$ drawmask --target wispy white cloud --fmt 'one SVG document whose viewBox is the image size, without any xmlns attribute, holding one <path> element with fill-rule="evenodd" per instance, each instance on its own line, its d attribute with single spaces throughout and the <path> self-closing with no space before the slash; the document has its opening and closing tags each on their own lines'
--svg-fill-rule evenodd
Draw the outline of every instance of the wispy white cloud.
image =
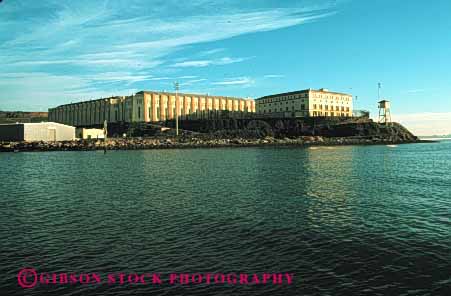
<svg viewBox="0 0 451 296">
<path fill-rule="evenodd" d="M 120 82 L 130 84 L 137 82 L 154 80 L 156 78 L 151 75 L 146 75 L 137 73 L 127 72 L 106 72 L 104 73 L 97 73 L 93 75 L 89 75 L 79 76 L 94 82 L 105 82 L 103 83 Z"/>
<path fill-rule="evenodd" d="M 186 61 L 177 63 L 171 66 L 174 67 L 205 67 L 211 65 L 213 61 L 209 60 L 198 60 L 194 61 Z"/>
<path fill-rule="evenodd" d="M 95 83 L 93 77 L 85 76 L 55 75 L 39 72 L 31 73 L 16 73 L 0 73 L 0 89 L 9 95 L 0 100 L 0 108 L 9 110 L 11 105 L 20 106 L 26 110 L 27 104 L 33 108 L 44 110 L 50 105 L 51 106 L 83 100 L 87 100 L 114 95 L 129 95 L 137 91 L 132 88 L 123 88 L 128 85 L 120 84 L 107 90 L 103 90 L 93 86 Z M 104 77 L 104 79 L 113 79 L 112 75 L 111 77 Z M 19 100 L 16 98 L 25 98 L 25 100 Z"/>
<path fill-rule="evenodd" d="M 174 64 L 173 67 L 205 67 L 215 65 L 224 65 L 236 63 L 244 61 L 250 58 L 239 58 L 223 57 L 223 58 L 212 60 L 196 60 L 179 62 Z"/>
<path fill-rule="evenodd" d="M 226 50 L 222 48 L 215 48 L 202 52 L 195 58 L 174 63 L 174 59 L 169 57 L 191 45 L 221 40 L 249 33 L 269 31 L 302 24 L 323 18 L 333 14 L 333 6 L 306 6 L 301 3 L 296 3 L 280 7 L 263 3 L 255 4 L 252 9 L 241 6 L 239 1 L 212 1 L 196 0 L 185 2 L 169 0 L 153 5 L 143 0 L 91 1 L 87 0 L 71 1 L 42 0 L 38 1 L 4 1 L 0 10 L 0 55 L 2 62 L 0 74 L 21 73 L 28 82 L 24 86 L 28 87 L 30 92 L 41 91 L 50 97 L 63 98 L 74 95 L 66 90 L 75 80 L 83 83 L 84 88 L 80 89 L 80 97 L 87 94 L 81 89 L 90 90 L 94 94 L 116 90 L 119 83 L 126 81 L 126 87 L 148 81 L 170 80 L 165 75 L 177 76 L 184 73 L 174 73 L 154 75 L 158 68 L 172 68 L 176 71 L 189 67 L 202 67 L 231 64 L 241 62 L 248 58 L 221 57 L 211 58 Z M 3 88 L 1 95 L 18 100 L 30 100 L 20 95 L 9 87 L 7 92 Z M 221 85 L 244 85 L 249 83 L 242 80 L 226 81 Z M 32 78 L 43 83 L 31 83 Z M 45 83 L 45 77 L 52 83 Z M 61 86 L 56 89 L 53 85 Z"/>
<path fill-rule="evenodd" d="M 208 50 L 200 52 L 199 55 L 200 56 L 205 56 L 212 55 L 218 53 L 224 52 L 225 50 L 225 48 L 216 48 L 214 49 Z"/>
<path fill-rule="evenodd" d="M 276 74 L 267 74 L 269 75 L 264 75 L 264 78 L 269 78 L 267 79 L 274 78 L 281 78 L 285 77 L 284 75 Z"/>
<path fill-rule="evenodd" d="M 211 84 L 215 85 L 229 86 L 234 85 L 244 85 L 248 86 L 254 83 L 254 80 L 248 77 L 238 77 L 234 78 L 229 78 L 222 80 L 224 81 L 214 82 Z"/>
<path fill-rule="evenodd" d="M 207 79 L 203 78 L 199 79 L 188 80 L 179 84 L 182 86 L 189 86 L 194 84 L 198 84 L 199 83 L 208 81 Z"/>
<path fill-rule="evenodd" d="M 116 68 L 117 67 L 122 69 L 129 68 L 155 67 L 162 63 L 157 61 L 149 62 L 140 62 L 136 60 L 130 59 L 87 59 L 83 60 L 58 60 L 48 61 L 44 60 L 40 61 L 27 61 L 19 62 L 15 63 L 15 66 L 40 66 L 63 65 L 74 65 L 90 67 L 108 67 L 112 66 Z"/>
<path fill-rule="evenodd" d="M 174 80 L 174 78 L 168 77 L 153 77 L 147 80 L 155 81 L 168 80 Z"/>
<path fill-rule="evenodd" d="M 191 75 L 187 75 L 183 76 L 177 77 L 179 79 L 193 79 L 198 77 L 199 76 Z"/>
<path fill-rule="evenodd" d="M 411 89 L 413 90 L 408 90 L 403 93 L 410 94 L 412 94 L 423 93 L 427 91 L 424 89 Z"/>
</svg>

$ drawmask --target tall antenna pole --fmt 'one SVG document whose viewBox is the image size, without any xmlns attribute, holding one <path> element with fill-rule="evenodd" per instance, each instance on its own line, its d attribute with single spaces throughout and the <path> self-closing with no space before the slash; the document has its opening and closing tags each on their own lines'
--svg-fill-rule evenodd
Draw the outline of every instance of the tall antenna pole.
<svg viewBox="0 0 451 296">
<path fill-rule="evenodd" d="M 381 84 L 379 81 L 378 86 L 378 99 L 380 102 L 380 94 Z"/>
<path fill-rule="evenodd" d="M 353 106 L 353 110 L 357 110 L 356 109 L 358 98 L 357 94 L 355 97 L 355 102 Z"/>
<path fill-rule="evenodd" d="M 179 105 L 178 98 L 179 84 L 176 80 L 176 82 L 174 82 L 174 86 L 176 94 L 175 100 L 177 101 L 175 103 L 176 107 L 176 136 L 180 135 L 179 134 L 178 120 L 179 114 Z"/>
</svg>

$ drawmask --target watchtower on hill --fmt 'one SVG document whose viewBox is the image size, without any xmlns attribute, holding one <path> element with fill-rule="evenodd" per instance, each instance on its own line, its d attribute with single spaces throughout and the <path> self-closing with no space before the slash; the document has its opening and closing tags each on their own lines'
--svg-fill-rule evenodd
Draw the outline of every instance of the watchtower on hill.
<svg viewBox="0 0 451 296">
<path fill-rule="evenodd" d="M 379 114 L 379 123 L 383 123 L 387 124 L 391 123 L 391 116 L 390 105 L 390 101 L 386 100 L 382 100 L 378 102 Z"/>
</svg>

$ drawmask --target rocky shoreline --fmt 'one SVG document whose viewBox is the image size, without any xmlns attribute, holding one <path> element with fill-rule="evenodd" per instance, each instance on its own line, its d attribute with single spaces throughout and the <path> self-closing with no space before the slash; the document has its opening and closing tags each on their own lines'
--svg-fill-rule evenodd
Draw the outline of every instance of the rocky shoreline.
<svg viewBox="0 0 451 296">
<path fill-rule="evenodd" d="M 395 137 L 384 138 L 378 137 L 333 137 L 311 136 L 303 136 L 294 138 L 279 138 L 267 137 L 255 139 L 237 138 L 216 138 L 194 137 L 183 137 L 177 138 L 173 137 L 155 138 L 111 138 L 106 141 L 102 140 L 86 140 L 55 142 L 4 142 L 0 143 L 0 152 L 18 152 L 41 151 L 82 151 L 105 150 L 128 150 L 151 149 L 171 149 L 194 148 L 239 147 L 292 146 L 325 146 L 348 145 L 381 145 L 434 142 L 416 139 L 403 139 Z"/>
</svg>

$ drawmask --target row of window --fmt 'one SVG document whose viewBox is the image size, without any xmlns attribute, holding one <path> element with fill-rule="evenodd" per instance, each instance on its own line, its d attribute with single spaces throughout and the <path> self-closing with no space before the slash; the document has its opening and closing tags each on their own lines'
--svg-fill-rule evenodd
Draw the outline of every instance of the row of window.
<svg viewBox="0 0 451 296">
<path fill-rule="evenodd" d="M 295 95 L 291 95 L 279 97 L 278 97 L 263 99 L 256 102 L 262 104 L 269 103 L 283 101 L 297 99 L 304 98 L 308 98 L 308 93 L 303 93 L 301 94 Z"/>
<path fill-rule="evenodd" d="M 292 107 L 292 111 L 295 111 L 295 107 L 293 105 Z M 272 113 L 272 109 L 270 109 L 269 108 L 268 113 Z M 286 107 L 285 111 L 289 111 L 289 107 Z M 280 112 L 283 112 L 284 111 L 283 108 L 280 108 Z M 278 110 L 276 109 L 274 109 L 274 112 L 278 112 Z M 263 113 L 266 113 L 266 110 L 263 110 Z"/>
<path fill-rule="evenodd" d="M 283 105 L 283 102 L 278 102 L 280 103 L 274 102 L 276 103 L 273 103 L 274 106 L 279 105 Z M 270 107 L 272 106 L 272 103 L 269 103 L 268 106 Z M 286 106 L 289 102 L 287 101 L 285 101 Z M 303 98 L 301 101 L 303 103 L 305 102 Z M 296 101 L 291 101 L 292 104 L 296 103 L 294 102 Z"/>
<path fill-rule="evenodd" d="M 84 112 L 87 110 L 78 109 L 54 110 L 49 115 L 53 120 L 70 123 L 70 124 L 89 123 L 100 123 L 104 120 L 113 120 L 118 121 L 122 112 L 126 112 L 123 108 L 119 109 L 118 106 L 114 106 L 110 110 L 95 108 L 90 109 L 89 112 Z M 132 109 L 126 108 L 129 109 L 130 119 Z"/>
<path fill-rule="evenodd" d="M 349 113 L 337 112 L 320 112 L 314 111 L 313 114 L 313 116 L 340 116 L 344 117 L 346 116 L 350 116 L 350 114 Z"/>
<path fill-rule="evenodd" d="M 186 100 L 187 105 L 188 104 L 192 104 L 190 103 L 194 102 L 194 104 L 206 104 L 210 105 L 210 106 L 214 104 L 217 105 L 221 104 L 224 105 L 250 105 L 254 102 L 249 100 L 227 99 L 228 100 L 224 99 L 223 100 L 217 99 L 210 99 L 206 100 L 202 99 L 200 100 L 196 98 L 192 99 L 188 97 L 184 99 L 183 97 L 179 97 L 179 102 L 180 104 L 184 104 Z M 156 96 L 155 101 L 156 105 L 160 102 L 160 98 Z M 169 101 L 173 104 L 175 104 L 175 98 L 173 98 Z M 168 98 L 163 98 L 163 102 L 166 103 L 168 102 Z"/>
<path fill-rule="evenodd" d="M 180 110 L 179 108 L 180 115 L 187 115 L 193 112 L 199 112 L 226 111 L 248 112 L 252 112 L 250 108 L 244 108 L 244 110 L 238 110 L 218 109 L 208 109 L 210 110 L 204 109 L 203 110 L 197 109 L 191 110 L 190 106 L 187 106 L 186 110 L 186 114 L 185 113 L 185 108 L 182 107 L 184 106 L 180 106 Z M 157 117 L 160 117 L 161 108 L 156 108 Z M 169 110 L 166 106 L 162 109 L 164 109 L 164 114 L 168 114 Z M 138 118 L 140 118 L 141 114 L 141 110 L 139 106 L 138 108 Z M 172 113 L 174 114 L 176 113 L 176 109 L 174 106 L 172 109 Z M 152 110 L 150 106 L 148 109 L 149 114 L 152 114 Z"/>
<path fill-rule="evenodd" d="M 325 95 L 317 94 L 313 94 L 312 97 L 314 98 L 331 99 L 333 100 L 334 98 L 337 102 L 339 100 L 346 101 L 350 101 L 350 97 L 335 96 L 331 95 Z"/>
<path fill-rule="evenodd" d="M 256 104 L 262 104 L 292 100 L 296 99 L 309 98 L 309 94 L 307 93 L 302 93 L 302 94 L 277 97 L 270 98 L 258 100 Z M 337 101 L 340 100 L 345 101 L 349 101 L 352 99 L 349 97 L 337 96 L 329 95 L 317 94 L 313 93 L 311 97 L 313 98 L 334 99 Z"/>
<path fill-rule="evenodd" d="M 313 111 L 312 114 L 314 116 L 350 116 L 349 113 L 339 112 L 327 112 Z M 285 110 L 283 108 L 277 109 L 271 110 L 273 109 L 269 109 L 268 113 L 274 113 L 271 111 L 278 112 L 290 112 L 289 107 L 286 107 Z M 294 105 L 291 111 L 295 111 Z M 266 113 L 266 110 L 263 110 L 263 113 Z"/>
<path fill-rule="evenodd" d="M 323 109 L 323 105 L 321 105 L 313 104 L 313 109 L 318 109 L 322 110 Z M 348 107 L 341 106 L 341 111 L 345 111 L 349 112 L 350 108 Z M 339 106 L 335 106 L 335 111 L 340 111 L 340 107 Z M 329 110 L 329 106 L 327 105 L 325 105 L 325 110 Z M 330 106 L 330 110 L 332 111 L 334 110 L 333 106 Z M 318 106 L 319 108 L 316 107 Z"/>
<path fill-rule="evenodd" d="M 221 108 L 205 108 L 205 106 L 201 106 L 201 108 L 195 108 L 198 106 L 194 106 L 193 109 L 195 111 L 199 110 L 200 111 L 218 111 L 216 110 L 223 111 L 244 111 L 251 112 L 252 108 L 248 106 L 240 106 L 240 108 L 237 107 L 239 106 L 228 106 L 224 106 Z M 192 106 L 188 104 L 186 107 L 187 112 L 190 112 Z M 181 104 L 179 109 L 182 114 L 184 109 L 185 109 L 183 105 L 182 106 Z M 155 105 L 155 108 L 157 111 L 161 109 L 159 105 Z M 165 105 L 163 108 L 168 110 L 168 106 Z M 151 107 L 149 107 L 149 114 L 151 114 Z M 172 108 L 175 113 L 175 106 L 172 106 Z M 138 110 L 139 114 L 140 112 L 140 107 Z"/>
<path fill-rule="evenodd" d="M 277 107 L 278 104 L 280 106 L 284 104 L 281 102 L 279 103 L 273 103 L 274 107 Z M 272 104 L 270 103 L 269 102 L 268 107 L 272 107 Z M 313 104 L 315 110 L 317 105 L 318 104 Z M 320 109 L 322 109 L 323 104 L 322 106 L 322 104 L 318 106 L 320 106 Z M 326 110 L 328 110 L 328 105 L 324 105 L 326 106 Z M 285 101 L 285 105 L 288 105 L 288 100 L 286 103 Z M 290 103 L 294 104 L 295 102 L 293 101 Z M 302 103 L 304 103 L 304 100 L 302 100 Z M 261 106 L 258 107 L 262 108 Z M 333 106 L 330 107 L 333 108 Z M 339 106 L 335 107 L 338 108 L 338 107 Z M 348 107 L 347 107 L 348 109 L 350 108 Z"/>
<path fill-rule="evenodd" d="M 301 111 L 302 111 L 306 110 L 305 106 L 303 103 L 301 106 Z M 289 111 L 289 107 L 287 106 L 286 105 L 285 111 Z M 295 106 L 292 106 L 291 110 L 292 109 L 293 112 L 295 110 Z M 269 108 L 268 113 L 271 113 L 272 111 L 272 109 L 270 109 Z M 274 112 L 278 112 L 278 111 L 277 107 L 275 110 L 274 108 Z M 284 111 L 283 110 L 283 108 L 280 108 L 280 112 Z M 266 113 L 266 110 L 263 110 L 263 113 Z"/>
<path fill-rule="evenodd" d="M 351 108 L 347 107 L 341 106 L 341 109 L 339 106 L 335 106 L 335 111 L 344 111 L 349 112 Z M 323 105 L 319 105 L 313 104 L 313 109 L 318 109 L 323 110 L 323 106 Z M 301 110 L 305 110 L 305 105 L 303 104 L 301 104 Z M 330 106 L 330 111 L 334 111 L 334 106 Z M 327 105 L 325 105 L 325 109 L 324 110 L 329 110 L 329 106 Z M 263 113 L 266 113 L 266 109 L 263 109 Z M 271 113 L 272 108 L 267 111 L 270 113 Z M 290 109 L 289 108 L 287 105 L 286 110 Z M 295 107 L 296 106 L 292 106 L 293 111 Z M 276 110 L 275 112 L 277 112 L 278 108 L 273 109 Z M 281 112 L 283 109 L 284 108 L 280 108 Z M 318 107 L 320 108 L 317 108 Z"/>
<path fill-rule="evenodd" d="M 180 118 L 196 118 L 207 116 L 210 114 L 220 114 L 221 111 L 227 111 L 229 110 L 204 110 L 202 111 L 198 110 L 191 112 L 188 109 L 186 113 L 182 113 L 182 112 L 179 114 Z M 151 119 L 154 120 L 164 120 L 170 118 L 169 111 L 169 110 L 165 108 L 164 110 L 160 110 L 160 109 L 156 110 L 156 117 Z M 172 118 L 175 118 L 175 109 L 173 109 L 173 114 Z M 240 112 L 238 111 L 229 111 L 231 112 Z"/>
</svg>

